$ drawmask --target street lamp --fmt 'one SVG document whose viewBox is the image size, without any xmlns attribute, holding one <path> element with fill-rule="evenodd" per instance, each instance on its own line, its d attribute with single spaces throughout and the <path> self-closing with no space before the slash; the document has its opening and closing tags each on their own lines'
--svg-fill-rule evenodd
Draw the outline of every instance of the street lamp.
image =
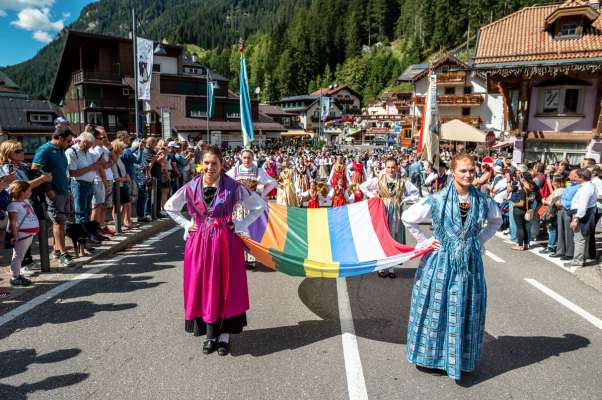
<svg viewBox="0 0 602 400">
<path fill-rule="evenodd" d="M 256 87 L 255 92 L 255 94 L 257 95 L 257 99 L 259 102 L 260 98 L 261 89 L 260 87 Z"/>
</svg>

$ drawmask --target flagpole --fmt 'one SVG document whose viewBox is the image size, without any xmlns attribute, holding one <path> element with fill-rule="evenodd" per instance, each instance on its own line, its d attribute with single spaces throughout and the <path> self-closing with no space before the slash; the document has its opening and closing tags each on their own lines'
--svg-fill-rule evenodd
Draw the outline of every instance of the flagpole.
<svg viewBox="0 0 602 400">
<path fill-rule="evenodd" d="M 210 83 L 209 74 L 209 69 L 210 68 L 206 67 L 206 84 L 207 82 L 206 91 L 206 120 L 207 140 L 207 144 L 211 144 L 210 132 L 209 127 L 209 101 L 210 103 L 209 94 L 209 81 Z"/>
<path fill-rule="evenodd" d="M 136 137 L 139 138 L 140 137 L 139 122 L 139 116 L 138 83 L 139 78 L 138 73 L 137 46 L 136 19 L 135 10 L 136 9 L 132 8 L 132 34 L 134 70 L 134 75 L 135 111 L 135 127 Z"/>
</svg>

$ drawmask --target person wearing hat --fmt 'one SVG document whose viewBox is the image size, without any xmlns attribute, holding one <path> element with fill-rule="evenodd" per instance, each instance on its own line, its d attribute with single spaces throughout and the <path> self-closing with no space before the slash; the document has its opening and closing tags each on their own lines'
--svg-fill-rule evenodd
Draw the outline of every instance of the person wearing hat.
<svg viewBox="0 0 602 400">
<path fill-rule="evenodd" d="M 65 149 L 70 146 L 73 135 L 72 131 L 67 127 L 56 129 L 50 141 L 39 147 L 35 153 L 32 165 L 32 169 L 38 169 L 45 173 L 52 174 L 52 179 L 51 184 L 52 190 L 47 193 L 48 215 L 53 224 L 54 250 L 54 254 L 59 260 L 60 265 L 64 267 L 71 267 L 74 263 L 72 257 L 66 252 L 65 241 L 65 227 L 67 216 L 70 212 L 69 189 L 69 183 L 67 174 L 68 164 L 65 154 Z"/>
<path fill-rule="evenodd" d="M 58 116 L 54 121 L 55 129 L 57 130 L 65 128 L 69 128 L 69 124 L 70 122 L 65 118 L 61 116 Z"/>
</svg>

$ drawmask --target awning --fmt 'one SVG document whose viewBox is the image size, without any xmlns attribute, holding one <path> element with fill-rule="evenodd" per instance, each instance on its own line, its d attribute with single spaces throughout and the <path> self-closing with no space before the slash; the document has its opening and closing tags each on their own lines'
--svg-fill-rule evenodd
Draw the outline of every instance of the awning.
<svg viewBox="0 0 602 400">
<path fill-rule="evenodd" d="M 313 137 L 313 134 L 309 132 L 306 132 L 302 130 L 289 130 L 285 132 L 281 132 L 281 137 Z"/>
<path fill-rule="evenodd" d="M 457 119 L 454 119 L 441 125 L 441 140 L 449 141 L 472 142 L 485 143 L 485 134 L 478 129 Z"/>
<path fill-rule="evenodd" d="M 498 143 L 494 145 L 490 148 L 495 149 L 496 149 L 508 147 L 513 146 L 513 142 L 509 141 L 505 141 Z"/>
</svg>

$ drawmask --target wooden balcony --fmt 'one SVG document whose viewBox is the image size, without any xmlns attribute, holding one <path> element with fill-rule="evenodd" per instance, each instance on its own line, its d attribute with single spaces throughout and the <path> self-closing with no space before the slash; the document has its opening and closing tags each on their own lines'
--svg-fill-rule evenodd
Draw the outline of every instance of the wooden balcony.
<svg viewBox="0 0 602 400">
<path fill-rule="evenodd" d="M 468 107 L 477 106 L 481 105 L 484 101 L 484 97 L 479 94 L 471 94 L 469 95 L 463 95 L 459 96 L 455 95 L 447 95 L 437 96 L 437 104 L 440 106 L 455 106 Z M 413 100 L 416 105 L 425 105 L 426 96 L 414 96 Z"/>
<path fill-rule="evenodd" d="M 393 102 L 393 104 L 398 108 L 406 108 L 410 107 L 411 103 L 409 100 L 398 100 Z"/>
<path fill-rule="evenodd" d="M 79 84 L 88 82 L 93 83 L 102 83 L 115 84 L 122 85 L 122 76 L 120 72 L 115 70 L 109 73 L 105 72 L 99 72 L 91 70 L 79 70 L 72 73 L 72 84 Z"/>
<path fill-rule="evenodd" d="M 85 99 L 85 104 L 84 109 L 90 111 L 100 110 L 107 109 L 130 109 L 129 98 L 122 98 L 116 97 L 114 98 L 105 98 L 93 100 Z"/>
<path fill-rule="evenodd" d="M 453 72 L 443 72 L 437 74 L 437 84 L 465 84 L 467 79 L 467 71 L 455 71 Z"/>
<path fill-rule="evenodd" d="M 448 122 L 452 120 L 459 120 L 465 123 L 473 126 L 476 128 L 480 128 L 480 125 L 482 121 L 480 117 L 478 116 L 459 116 L 461 115 L 455 116 L 441 115 L 440 117 L 440 121 L 442 124 Z"/>
</svg>

